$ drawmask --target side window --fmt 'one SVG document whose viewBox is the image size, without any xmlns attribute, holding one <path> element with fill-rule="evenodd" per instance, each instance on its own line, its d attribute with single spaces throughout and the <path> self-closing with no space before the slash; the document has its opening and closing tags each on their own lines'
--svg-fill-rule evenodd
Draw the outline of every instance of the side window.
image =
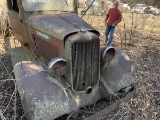
<svg viewBox="0 0 160 120">
<path fill-rule="evenodd" d="M 19 12 L 18 3 L 17 5 L 17 0 L 7 0 L 8 6 L 8 8 L 11 10 L 15 10 L 13 11 Z"/>
</svg>

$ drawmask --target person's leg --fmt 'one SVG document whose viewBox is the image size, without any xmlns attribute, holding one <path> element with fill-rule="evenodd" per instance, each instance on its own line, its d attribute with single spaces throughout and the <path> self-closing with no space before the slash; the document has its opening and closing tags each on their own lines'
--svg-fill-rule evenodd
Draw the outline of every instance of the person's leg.
<svg viewBox="0 0 160 120">
<path fill-rule="evenodd" d="M 110 45 L 114 37 L 115 29 L 115 27 L 111 27 L 110 34 L 110 36 L 108 40 L 107 46 L 111 46 Z"/>
<path fill-rule="evenodd" d="M 107 43 L 109 38 L 108 37 L 109 33 L 111 29 L 111 27 L 107 25 L 106 26 L 105 35 L 106 39 L 105 43 Z"/>
</svg>

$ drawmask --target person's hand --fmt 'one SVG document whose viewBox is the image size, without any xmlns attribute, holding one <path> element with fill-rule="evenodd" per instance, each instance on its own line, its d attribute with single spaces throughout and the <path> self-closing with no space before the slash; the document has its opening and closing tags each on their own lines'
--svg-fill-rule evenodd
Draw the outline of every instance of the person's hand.
<svg viewBox="0 0 160 120">
<path fill-rule="evenodd" d="M 114 23 L 111 25 L 114 27 L 117 25 Z"/>
<path fill-rule="evenodd" d="M 104 23 L 105 21 L 105 25 L 107 25 L 107 21 L 105 19 Z"/>
</svg>

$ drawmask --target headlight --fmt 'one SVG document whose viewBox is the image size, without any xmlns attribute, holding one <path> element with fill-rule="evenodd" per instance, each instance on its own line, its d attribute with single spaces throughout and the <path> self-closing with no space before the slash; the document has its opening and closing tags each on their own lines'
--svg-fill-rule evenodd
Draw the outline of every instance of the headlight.
<svg viewBox="0 0 160 120">
<path fill-rule="evenodd" d="M 113 47 L 109 46 L 110 47 L 106 47 L 104 50 L 103 55 L 103 60 L 106 62 L 110 61 L 115 55 L 115 49 Z"/>
<path fill-rule="evenodd" d="M 67 61 L 62 58 L 56 58 L 52 59 L 49 63 L 48 68 L 50 74 L 55 77 L 58 76 L 58 77 L 64 74 L 66 71 L 68 67 L 68 65 Z"/>
</svg>

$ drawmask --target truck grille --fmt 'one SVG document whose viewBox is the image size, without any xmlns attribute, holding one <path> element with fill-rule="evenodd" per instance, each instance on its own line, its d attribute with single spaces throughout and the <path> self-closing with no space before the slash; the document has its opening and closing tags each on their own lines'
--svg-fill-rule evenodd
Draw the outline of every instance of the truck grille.
<svg viewBox="0 0 160 120">
<path fill-rule="evenodd" d="M 82 91 L 86 89 L 89 86 L 93 87 L 98 81 L 99 75 L 99 41 L 89 41 L 85 42 L 77 42 L 72 44 L 72 68 L 73 86 L 74 90 L 78 91 Z"/>
</svg>

